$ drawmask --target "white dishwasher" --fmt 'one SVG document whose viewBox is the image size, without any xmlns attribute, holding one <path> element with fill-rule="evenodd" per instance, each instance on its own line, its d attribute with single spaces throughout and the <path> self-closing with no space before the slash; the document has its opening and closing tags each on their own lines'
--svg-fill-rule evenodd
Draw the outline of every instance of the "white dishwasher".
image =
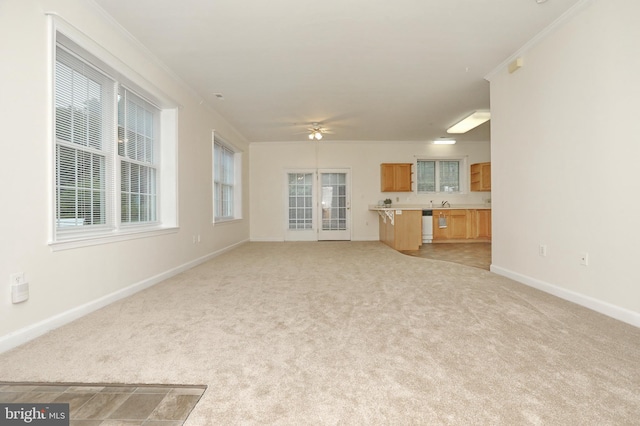
<svg viewBox="0 0 640 426">
<path fill-rule="evenodd" d="M 433 237 L 433 219 L 432 210 L 422 210 L 422 243 L 432 243 Z"/>
</svg>

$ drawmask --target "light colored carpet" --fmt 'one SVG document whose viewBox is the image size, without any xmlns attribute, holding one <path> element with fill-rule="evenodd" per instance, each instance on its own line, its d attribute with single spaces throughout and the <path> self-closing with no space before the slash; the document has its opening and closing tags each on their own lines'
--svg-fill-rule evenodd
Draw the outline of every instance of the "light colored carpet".
<svg viewBox="0 0 640 426">
<path fill-rule="evenodd" d="M 640 330 L 479 269 L 456 264 L 404 256 L 377 242 L 323 242 L 315 243 L 249 243 L 200 266 L 96 312 L 0 356 L 0 380 L 33 381 L 205 384 L 209 387 L 187 421 L 186 425 L 281 424 L 511 424 L 638 424 L 640 417 Z"/>
</svg>

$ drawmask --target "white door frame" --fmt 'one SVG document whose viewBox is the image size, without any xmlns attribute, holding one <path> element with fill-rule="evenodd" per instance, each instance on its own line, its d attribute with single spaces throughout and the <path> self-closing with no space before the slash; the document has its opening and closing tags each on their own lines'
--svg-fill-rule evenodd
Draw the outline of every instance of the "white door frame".
<svg viewBox="0 0 640 426">
<path fill-rule="evenodd" d="M 284 241 L 308 241 L 331 240 L 351 240 L 351 169 L 347 168 L 337 168 L 335 169 L 286 169 L 283 178 L 284 186 L 283 194 L 284 224 Z M 322 186 L 320 181 L 322 173 L 344 173 L 346 178 L 345 183 L 346 195 L 346 215 L 345 219 L 346 223 L 346 229 L 342 230 L 322 230 L 322 216 L 323 212 L 322 201 Z M 312 181 L 311 185 L 312 199 L 311 220 L 312 224 L 310 228 L 290 229 L 290 222 L 289 213 L 290 205 L 290 189 L 289 178 L 290 174 L 311 174 Z"/>
<path fill-rule="evenodd" d="M 286 169 L 284 175 L 283 207 L 284 209 L 284 241 L 317 241 L 318 237 L 317 232 L 318 227 L 317 224 L 317 169 Z M 310 229 L 291 229 L 289 222 L 289 196 L 289 174 L 311 174 L 312 186 L 311 203 L 312 201 L 312 225 Z"/>
<path fill-rule="evenodd" d="M 335 169 L 319 169 L 317 178 L 319 191 L 318 198 L 318 240 L 351 240 L 351 187 L 350 180 L 351 170 L 347 168 L 337 168 Z M 326 203 L 330 203 L 332 196 L 330 195 L 325 199 L 324 189 L 321 178 L 323 174 L 334 174 L 345 174 L 345 181 L 344 185 L 345 191 L 345 205 L 341 207 L 339 206 L 326 206 Z M 332 230 L 323 230 L 324 215 L 330 214 L 337 209 L 344 209 L 344 229 Z"/>
</svg>

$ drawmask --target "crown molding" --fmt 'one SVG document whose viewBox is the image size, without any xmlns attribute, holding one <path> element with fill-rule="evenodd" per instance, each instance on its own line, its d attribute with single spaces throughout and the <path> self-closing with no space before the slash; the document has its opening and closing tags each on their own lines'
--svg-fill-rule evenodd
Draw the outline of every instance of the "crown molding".
<svg viewBox="0 0 640 426">
<path fill-rule="evenodd" d="M 167 75 L 175 82 L 192 96 L 197 99 L 201 100 L 201 96 L 197 93 L 195 89 L 191 86 L 168 66 L 148 48 L 111 15 L 93 0 L 87 0 L 87 3 L 119 34 L 129 43 L 143 56 Z M 209 107 L 208 103 L 205 105 Z"/>
<path fill-rule="evenodd" d="M 541 42 L 570 20 L 592 4 L 596 0 L 581 0 L 564 13 L 515 52 L 507 58 L 483 78 L 490 82 L 496 75 L 508 66 L 508 64 L 532 49 Z"/>
</svg>

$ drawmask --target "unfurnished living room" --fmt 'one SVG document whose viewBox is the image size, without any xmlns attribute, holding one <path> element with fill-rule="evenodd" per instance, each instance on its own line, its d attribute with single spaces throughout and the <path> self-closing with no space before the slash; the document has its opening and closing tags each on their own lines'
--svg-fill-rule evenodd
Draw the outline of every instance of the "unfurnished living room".
<svg viewBox="0 0 640 426">
<path fill-rule="evenodd" d="M 640 415 L 640 276 L 637 265 L 640 207 L 636 162 L 640 155 L 638 52 L 640 3 L 632 0 L 525 0 L 323 1 L 0 0 L 0 86 L 3 135 L 0 273 L 5 283 L 0 295 L 0 424 L 19 424 L 122 425 L 344 424 L 348 425 L 461 424 L 602 425 L 637 424 Z"/>
</svg>

